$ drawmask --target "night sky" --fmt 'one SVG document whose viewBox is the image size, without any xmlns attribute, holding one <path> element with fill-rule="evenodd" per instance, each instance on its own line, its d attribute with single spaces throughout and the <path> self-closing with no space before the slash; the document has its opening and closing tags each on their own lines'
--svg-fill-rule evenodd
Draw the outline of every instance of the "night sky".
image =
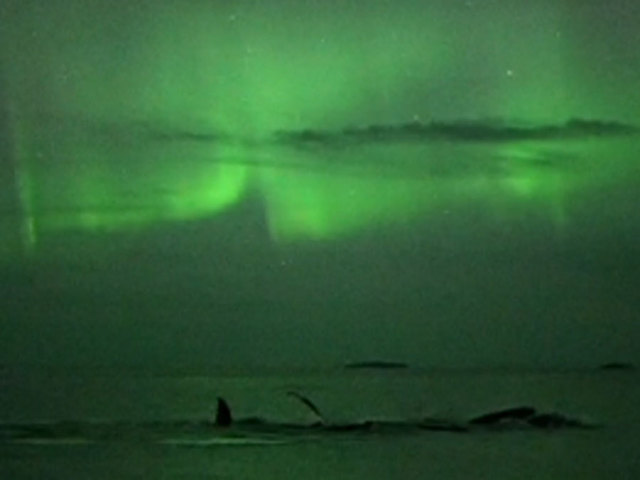
<svg viewBox="0 0 640 480">
<path fill-rule="evenodd" d="M 248 1 L 224 2 L 205 1 L 4 0 L 0 7 L 0 363 L 172 367 L 339 365 L 347 361 L 380 358 L 427 366 L 592 366 L 612 360 L 640 362 L 640 301 L 636 292 L 640 279 L 640 3 L 635 1 L 555 0 Z"/>
</svg>

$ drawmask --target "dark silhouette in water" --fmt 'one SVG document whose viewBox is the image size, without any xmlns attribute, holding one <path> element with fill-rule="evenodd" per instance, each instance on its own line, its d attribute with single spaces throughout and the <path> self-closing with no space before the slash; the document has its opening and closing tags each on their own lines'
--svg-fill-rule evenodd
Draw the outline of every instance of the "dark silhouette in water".
<svg viewBox="0 0 640 480">
<path fill-rule="evenodd" d="M 215 423 L 210 420 L 178 420 L 135 422 L 66 421 L 56 422 L 12 423 L 0 422 L 0 444 L 19 442 L 53 443 L 106 442 L 132 439 L 183 444 L 195 444 L 199 445 L 219 442 L 223 444 L 248 444 L 279 443 L 300 438 L 328 438 L 332 435 L 395 435 L 416 434 L 426 431 L 453 433 L 523 430 L 529 429 L 552 431 L 563 429 L 586 429 L 595 427 L 557 413 L 539 413 L 532 407 L 517 407 L 493 411 L 466 421 L 460 421 L 425 417 L 413 420 L 378 420 L 366 419 L 362 421 L 339 423 L 330 423 L 323 420 L 311 424 L 299 423 L 274 422 L 255 417 L 234 419 L 229 405 L 222 397 L 218 397 Z M 301 401 L 318 416 L 319 411 L 315 404 L 301 394 L 290 393 Z"/>
<path fill-rule="evenodd" d="M 320 421 L 312 424 L 296 424 L 268 422 L 258 418 L 243 419 L 235 423 L 239 425 L 259 430 L 295 432 L 306 431 L 336 432 L 381 431 L 404 431 L 412 429 L 454 432 L 466 432 L 479 428 L 489 428 L 530 427 L 544 429 L 571 428 L 592 428 L 591 426 L 558 413 L 541 413 L 531 406 L 519 406 L 490 412 L 473 418 L 465 422 L 460 422 L 430 418 L 412 421 L 365 420 L 360 422 L 340 423 L 329 423 L 319 409 L 309 398 L 295 391 L 290 391 L 286 394 L 299 400 L 317 416 Z M 229 427 L 232 423 L 232 414 L 229 406 L 223 398 L 219 397 L 215 425 L 221 427 Z"/>
<path fill-rule="evenodd" d="M 232 424 L 258 431 L 281 432 L 286 432 L 290 433 L 310 431 L 335 432 L 350 432 L 367 430 L 371 429 L 374 425 L 382 426 L 386 424 L 391 425 L 391 422 L 376 422 L 368 420 L 360 422 L 344 423 L 331 423 L 327 421 L 318 408 L 309 398 L 295 391 L 290 391 L 286 394 L 293 397 L 301 402 L 315 414 L 319 419 L 319 421 L 311 424 L 301 424 L 270 422 L 256 417 L 241 419 L 233 421 L 230 407 L 222 397 L 218 397 L 217 409 L 215 427 L 230 427 Z M 411 424 L 397 423 L 401 425 L 409 426 Z"/>
<path fill-rule="evenodd" d="M 575 419 L 570 418 L 558 413 L 539 413 L 535 408 L 528 406 L 520 406 L 491 412 L 474 418 L 469 421 L 469 425 L 492 427 L 497 427 L 513 425 L 527 425 L 532 427 L 544 429 L 565 428 L 569 427 L 580 428 L 590 428 L 589 425 L 583 423 Z"/>
<path fill-rule="evenodd" d="M 375 422 L 368 420 L 357 422 L 337 424 L 328 422 L 317 406 L 307 397 L 295 391 L 288 391 L 287 395 L 291 396 L 299 400 L 306 406 L 319 418 L 320 422 L 310 426 L 310 428 L 317 428 L 329 432 L 348 432 L 369 430 L 374 426 Z"/>
<path fill-rule="evenodd" d="M 475 425 L 494 425 L 507 420 L 525 420 L 535 415 L 536 411 L 533 407 L 525 406 L 520 407 L 515 407 L 488 413 L 474 418 L 469 421 L 470 424 Z"/>
<path fill-rule="evenodd" d="M 300 401 L 312 411 L 320 420 L 322 424 L 326 424 L 325 418 L 316 405 L 308 398 L 295 391 L 288 391 L 287 394 L 288 396 L 292 396 Z"/>
<path fill-rule="evenodd" d="M 217 397 L 217 407 L 216 414 L 215 425 L 221 427 L 229 427 L 232 423 L 232 417 L 230 408 L 226 401 L 221 397 Z"/>
<path fill-rule="evenodd" d="M 577 420 L 569 418 L 557 413 L 539 413 L 527 419 L 528 424 L 535 427 L 544 429 L 565 428 L 569 427 L 580 428 L 592 428 L 588 425 L 584 424 Z"/>
<path fill-rule="evenodd" d="M 384 361 L 378 360 L 371 361 L 365 361 L 349 363 L 344 366 L 344 368 L 349 369 L 404 369 L 408 368 L 408 364 L 401 362 Z"/>
</svg>

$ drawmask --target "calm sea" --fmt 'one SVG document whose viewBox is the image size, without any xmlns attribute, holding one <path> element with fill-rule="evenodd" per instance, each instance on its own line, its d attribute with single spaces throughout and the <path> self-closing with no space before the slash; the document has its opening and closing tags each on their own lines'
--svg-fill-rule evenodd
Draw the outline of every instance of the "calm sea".
<svg viewBox="0 0 640 480">
<path fill-rule="evenodd" d="M 289 479 L 366 478 L 370 480 L 397 478 L 461 479 L 640 479 L 640 384 L 637 372 L 613 371 L 418 370 L 326 370 L 171 372 L 101 369 L 53 370 L 3 369 L 1 394 L 0 478 L 91 479 L 148 478 L 177 479 Z M 532 406 L 541 412 L 556 412 L 592 428 L 570 427 L 539 429 L 515 422 L 493 428 L 473 428 L 465 432 L 437 431 L 406 427 L 427 418 L 464 425 L 469 419 L 487 412 L 520 405 Z M 329 425 L 345 425 L 369 420 L 402 427 L 332 431 L 311 427 L 319 420 L 311 410 L 287 393 L 294 390 L 313 400 Z M 211 425 L 217 396 L 223 396 L 231 406 L 235 419 L 260 418 L 256 423 L 222 430 Z"/>
</svg>

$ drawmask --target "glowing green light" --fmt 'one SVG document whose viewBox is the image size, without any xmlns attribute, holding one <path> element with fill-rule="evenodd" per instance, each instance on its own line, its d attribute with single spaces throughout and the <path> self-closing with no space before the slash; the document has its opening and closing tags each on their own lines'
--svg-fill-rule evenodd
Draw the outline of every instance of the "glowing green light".
<svg viewBox="0 0 640 480">
<path fill-rule="evenodd" d="M 84 160 L 69 169 L 75 173 L 70 177 L 67 172 L 41 172 L 38 210 L 40 214 L 38 221 L 41 229 L 79 229 L 91 231 L 110 231 L 122 229 L 133 229 L 159 222 L 193 220 L 214 215 L 224 210 L 242 198 L 247 181 L 247 167 L 240 164 L 224 163 L 220 158 L 225 156 L 224 147 L 204 145 L 198 153 L 187 145 L 166 143 L 162 144 L 143 142 L 144 148 L 135 149 L 135 162 L 129 165 L 125 160 L 133 153 L 125 149 L 111 159 L 103 150 L 94 152 L 91 163 Z M 74 152 L 71 145 L 62 158 L 72 156 Z M 76 155 L 87 156 L 87 150 L 77 149 Z M 218 150 L 216 155 L 208 153 L 206 147 Z"/>
<path fill-rule="evenodd" d="M 10 137 L 9 143 L 13 146 L 12 151 L 8 152 L 12 166 L 15 185 L 15 191 L 17 192 L 19 213 L 21 218 L 20 227 L 22 243 L 23 249 L 25 253 L 31 253 L 35 248 L 38 242 L 38 233 L 36 225 L 35 214 L 33 202 L 34 193 L 34 186 L 31 172 L 32 166 L 29 160 L 30 154 L 29 148 L 30 140 L 26 127 L 25 122 L 11 117 L 10 126 L 11 130 L 7 133 Z M 7 108 L 11 112 L 12 108 Z"/>
<path fill-rule="evenodd" d="M 561 228 L 569 222 L 571 202 L 607 183 L 622 183 L 633 169 L 638 147 L 630 140 L 505 137 L 377 140 L 368 135 L 345 146 L 339 142 L 302 145 L 272 140 L 274 131 L 310 128 L 337 131 L 351 125 L 404 124 L 413 118 L 500 118 L 558 123 L 573 115 L 587 117 L 606 109 L 609 97 L 583 92 L 608 88 L 597 76 L 585 81 L 580 27 L 564 8 L 551 1 L 532 9 L 526 2 L 514 3 L 505 17 L 491 6 L 476 9 L 447 6 L 452 2 L 409 2 L 401 8 L 391 2 L 370 2 L 364 10 L 353 2 L 337 10 L 326 2 L 291 2 L 287 10 L 266 2 L 184 2 L 178 10 L 172 0 L 145 3 L 120 10 L 104 3 L 75 0 L 7 0 L 1 10 L 6 28 L 0 29 L 2 77 L 10 112 L 12 156 L 25 250 L 33 249 L 49 235 L 64 230 L 99 232 L 136 229 L 162 222 L 190 221 L 220 215 L 246 198 L 249 187 L 262 196 L 270 232 L 275 241 L 327 240 L 400 223 L 426 221 L 453 207 L 482 205 L 497 219 L 511 219 L 529 208 L 536 209 Z M 636 94 L 610 108 L 638 116 Z"/>
</svg>

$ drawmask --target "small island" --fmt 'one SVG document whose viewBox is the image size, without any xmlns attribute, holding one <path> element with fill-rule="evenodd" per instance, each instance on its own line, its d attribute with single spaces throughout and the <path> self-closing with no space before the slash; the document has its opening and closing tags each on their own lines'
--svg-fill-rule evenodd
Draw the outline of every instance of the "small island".
<svg viewBox="0 0 640 480">
<path fill-rule="evenodd" d="M 368 361 L 353 362 L 345 364 L 344 368 L 347 369 L 404 369 L 408 368 L 408 364 L 401 362 L 386 361 L 376 360 Z"/>
<path fill-rule="evenodd" d="M 631 371 L 635 370 L 635 366 L 633 364 L 624 362 L 611 362 L 600 365 L 599 369 L 604 370 L 613 371 L 611 370 L 620 371 Z"/>
</svg>

